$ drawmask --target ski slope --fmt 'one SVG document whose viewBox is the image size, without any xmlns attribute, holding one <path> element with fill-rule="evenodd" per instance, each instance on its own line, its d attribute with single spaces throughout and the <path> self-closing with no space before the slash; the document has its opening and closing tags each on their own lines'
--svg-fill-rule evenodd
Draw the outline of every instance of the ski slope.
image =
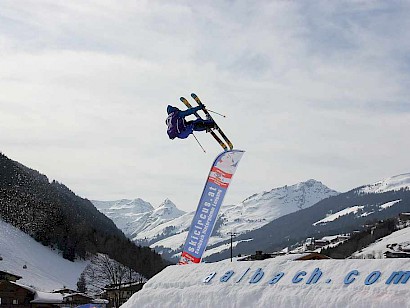
<svg viewBox="0 0 410 308">
<path fill-rule="evenodd" d="M 76 290 L 77 288 L 76 284 L 81 273 L 88 264 L 86 261 L 80 261 L 72 262 L 65 259 L 55 251 L 42 245 L 29 236 L 18 229 L 0 219 L 0 255 L 2 259 L 0 262 L 0 271 L 5 271 L 22 277 L 18 282 L 27 286 L 31 286 L 40 291 L 50 291 L 61 288 L 66 287 Z"/>
</svg>

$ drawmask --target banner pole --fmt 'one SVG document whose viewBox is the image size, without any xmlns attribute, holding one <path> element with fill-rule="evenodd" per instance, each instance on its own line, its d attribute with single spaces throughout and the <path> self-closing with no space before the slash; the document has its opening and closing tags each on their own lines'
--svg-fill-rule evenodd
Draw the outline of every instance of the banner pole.
<svg viewBox="0 0 410 308">
<path fill-rule="evenodd" d="M 204 252 L 205 251 L 210 237 L 215 226 L 219 210 L 222 204 L 229 185 L 244 152 L 240 150 L 230 150 L 222 153 L 216 157 L 209 173 L 196 211 L 190 226 L 180 259 L 178 264 L 200 263 Z"/>
</svg>

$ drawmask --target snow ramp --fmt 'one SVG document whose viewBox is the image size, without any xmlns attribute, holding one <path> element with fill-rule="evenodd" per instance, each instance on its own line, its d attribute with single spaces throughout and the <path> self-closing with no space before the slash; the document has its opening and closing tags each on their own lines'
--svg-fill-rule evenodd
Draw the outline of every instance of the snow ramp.
<svg viewBox="0 0 410 308">
<path fill-rule="evenodd" d="M 330 259 L 320 260 L 296 261 L 294 255 L 287 255 L 260 261 L 239 261 L 229 262 L 229 260 L 219 262 L 169 266 L 148 281 L 141 291 L 134 294 L 121 308 L 142 307 L 344 307 L 410 307 L 408 296 L 410 287 L 410 259 L 348 260 L 334 260 Z"/>
</svg>

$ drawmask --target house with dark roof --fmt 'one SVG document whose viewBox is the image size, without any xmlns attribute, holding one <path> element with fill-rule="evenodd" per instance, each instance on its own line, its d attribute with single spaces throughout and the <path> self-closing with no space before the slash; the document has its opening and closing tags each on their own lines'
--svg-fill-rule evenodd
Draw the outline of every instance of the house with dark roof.
<svg viewBox="0 0 410 308">
<path fill-rule="evenodd" d="M 8 273 L 5 275 L 3 271 L 3 278 L 5 277 L 8 279 L 0 279 L 0 307 L 8 307 L 31 308 L 31 302 L 35 296 L 35 291 L 31 288 L 20 285 L 15 282 L 14 278 L 19 276 L 12 275 Z M 12 281 L 10 277 L 14 279 Z"/>
<path fill-rule="evenodd" d="M 247 261 L 264 260 L 270 258 L 281 257 L 285 257 L 289 258 L 289 260 L 297 261 L 312 260 L 317 260 L 330 259 L 329 257 L 322 254 L 316 252 L 294 253 L 286 253 L 282 252 L 276 253 L 264 253 L 261 251 L 256 251 L 255 255 L 250 255 L 240 259 L 237 260 L 240 261 Z"/>
<path fill-rule="evenodd" d="M 92 304 L 96 307 L 104 308 L 108 305 L 108 300 L 99 300 L 73 290 L 65 289 L 56 290 L 53 292 L 43 292 L 16 282 L 23 277 L 4 271 L 0 271 L 0 308 L 4 307 L 23 308 L 48 308 L 71 307 L 77 307 L 83 305 Z"/>
<path fill-rule="evenodd" d="M 110 303 L 114 305 L 115 306 L 119 306 L 123 304 L 136 292 L 140 291 L 145 283 L 141 281 L 136 281 L 136 282 L 116 284 L 107 285 L 104 289 L 104 298 L 108 299 Z"/>
<path fill-rule="evenodd" d="M 14 281 L 14 282 L 22 278 L 22 277 L 8 272 L 2 271 L 0 271 L 0 281 Z"/>
<path fill-rule="evenodd" d="M 404 212 L 399 214 L 399 219 L 404 222 L 406 221 L 410 221 L 410 212 Z"/>
</svg>

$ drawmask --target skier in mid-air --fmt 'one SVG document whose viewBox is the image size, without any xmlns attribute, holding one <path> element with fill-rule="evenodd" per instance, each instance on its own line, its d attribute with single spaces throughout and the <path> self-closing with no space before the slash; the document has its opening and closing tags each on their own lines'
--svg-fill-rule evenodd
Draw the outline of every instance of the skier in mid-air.
<svg viewBox="0 0 410 308">
<path fill-rule="evenodd" d="M 205 120 L 199 117 L 197 119 L 190 121 L 185 120 L 185 117 L 189 116 L 194 114 L 206 106 L 202 105 L 190 108 L 186 110 L 181 110 L 174 106 L 168 105 L 167 110 L 168 116 L 166 120 L 167 127 L 167 132 L 170 139 L 180 138 L 181 140 L 186 138 L 195 131 L 211 131 L 215 126 L 215 122 L 211 119 L 207 119 Z"/>
</svg>

